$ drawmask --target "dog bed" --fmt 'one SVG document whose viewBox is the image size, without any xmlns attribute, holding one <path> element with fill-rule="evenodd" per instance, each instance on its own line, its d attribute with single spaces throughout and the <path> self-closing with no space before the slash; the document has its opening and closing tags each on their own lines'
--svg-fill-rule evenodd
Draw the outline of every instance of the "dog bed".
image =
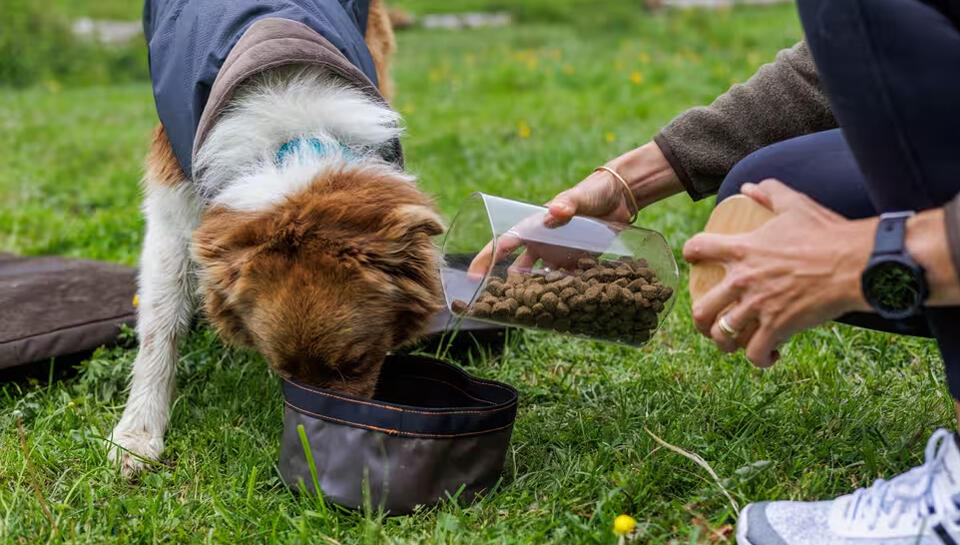
<svg viewBox="0 0 960 545">
<path fill-rule="evenodd" d="M 54 357 L 88 351 L 115 340 L 122 325 L 133 325 L 135 319 L 133 299 L 136 290 L 135 269 L 114 264 L 95 261 L 54 257 L 19 257 L 9 254 L 0 254 L 0 333 L 0 369 L 9 368 Z"/>
<path fill-rule="evenodd" d="M 517 409 L 517 391 L 508 385 L 475 377 L 443 361 L 420 356 L 396 355 L 387 358 L 373 399 L 363 399 L 311 387 L 288 379 L 284 381 L 285 414 L 279 469 L 284 481 L 296 490 L 316 492 L 317 484 L 326 500 L 353 510 L 368 506 L 396 515 L 410 512 L 420 505 L 429 506 L 449 497 L 466 502 L 496 484 L 502 470 Z"/>
</svg>

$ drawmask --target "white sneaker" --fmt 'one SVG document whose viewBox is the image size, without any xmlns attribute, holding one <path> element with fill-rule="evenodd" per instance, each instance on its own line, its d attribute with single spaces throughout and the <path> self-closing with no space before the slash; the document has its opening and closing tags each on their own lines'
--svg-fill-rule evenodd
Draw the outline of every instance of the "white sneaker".
<svg viewBox="0 0 960 545">
<path fill-rule="evenodd" d="M 960 545 L 960 450 L 957 435 L 942 429 L 932 435 L 926 447 L 924 464 L 888 481 L 880 479 L 867 489 L 861 489 L 832 501 L 814 502 L 764 502 L 747 505 L 740 514 L 737 527 L 737 543 L 744 545 Z"/>
</svg>

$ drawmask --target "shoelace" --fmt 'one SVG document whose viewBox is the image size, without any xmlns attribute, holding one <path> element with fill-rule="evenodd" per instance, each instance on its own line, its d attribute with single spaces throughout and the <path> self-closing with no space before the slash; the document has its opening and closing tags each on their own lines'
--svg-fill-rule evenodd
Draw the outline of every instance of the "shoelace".
<svg viewBox="0 0 960 545">
<path fill-rule="evenodd" d="M 931 435 L 925 449 L 925 463 L 889 481 L 878 479 L 871 487 L 855 491 L 845 510 L 844 517 L 849 523 L 866 522 L 870 530 L 875 529 L 881 518 L 892 517 L 888 521 L 888 526 L 893 529 L 899 522 L 903 515 L 910 513 L 914 515 L 913 525 L 918 526 L 923 523 L 927 516 L 936 512 L 938 505 L 944 505 L 951 500 L 943 489 L 934 487 L 936 477 L 944 468 L 943 459 L 947 451 L 943 446 L 945 440 L 952 440 L 951 432 L 941 429 Z"/>
</svg>

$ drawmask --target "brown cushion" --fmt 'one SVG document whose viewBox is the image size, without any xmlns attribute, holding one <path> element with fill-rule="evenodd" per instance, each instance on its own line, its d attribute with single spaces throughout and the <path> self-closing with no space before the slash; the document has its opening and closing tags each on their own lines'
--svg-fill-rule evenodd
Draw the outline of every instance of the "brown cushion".
<svg viewBox="0 0 960 545">
<path fill-rule="evenodd" d="M 0 369 L 94 349 L 115 340 L 122 324 L 133 325 L 135 321 L 133 298 L 136 291 L 136 272 L 133 268 L 103 262 L 55 257 L 20 257 L 0 253 Z"/>
</svg>

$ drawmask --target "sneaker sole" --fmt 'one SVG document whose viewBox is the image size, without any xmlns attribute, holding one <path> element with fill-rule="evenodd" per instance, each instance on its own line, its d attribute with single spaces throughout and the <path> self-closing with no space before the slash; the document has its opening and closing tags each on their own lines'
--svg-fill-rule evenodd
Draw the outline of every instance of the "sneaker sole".
<svg viewBox="0 0 960 545">
<path fill-rule="evenodd" d="M 749 514 L 749 511 L 753 504 L 749 504 L 740 513 L 738 519 L 736 535 L 736 540 L 738 545 L 755 545 L 747 539 Z"/>
</svg>

